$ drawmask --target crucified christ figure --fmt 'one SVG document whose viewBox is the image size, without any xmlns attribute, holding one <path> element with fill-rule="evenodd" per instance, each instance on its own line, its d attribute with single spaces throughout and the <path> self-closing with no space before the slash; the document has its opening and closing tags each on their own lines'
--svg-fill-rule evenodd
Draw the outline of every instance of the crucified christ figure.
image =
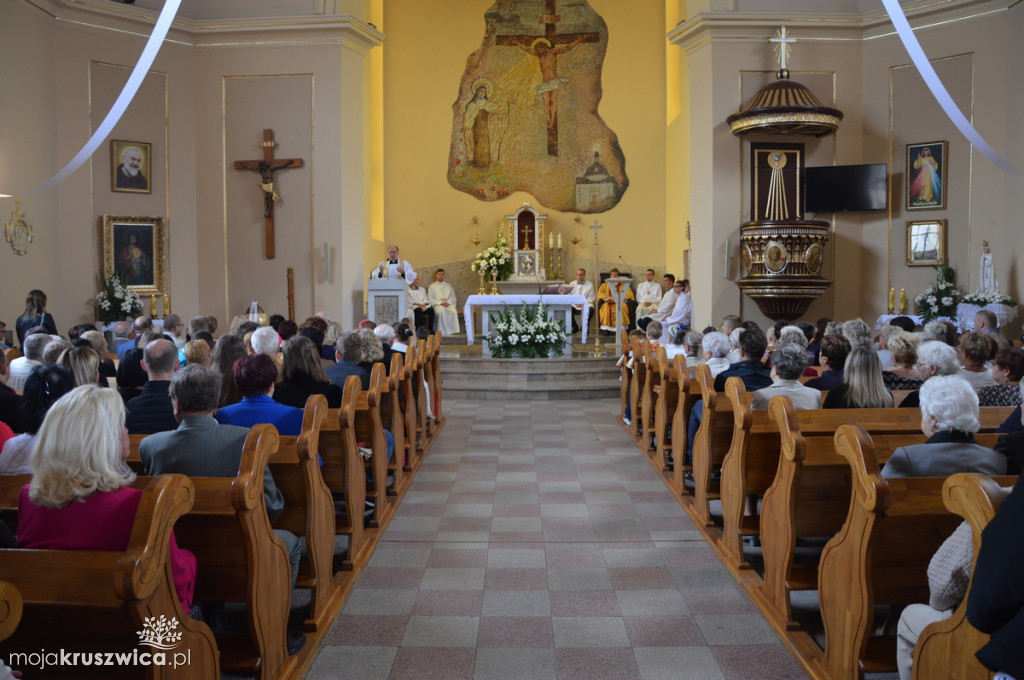
<svg viewBox="0 0 1024 680">
<path fill-rule="evenodd" d="M 548 129 L 556 128 L 557 114 L 557 89 L 569 82 L 569 77 L 557 75 L 557 56 L 566 53 L 584 41 L 587 36 L 579 35 L 574 41 L 556 47 L 546 38 L 537 38 L 531 45 L 526 45 L 516 36 L 511 36 L 510 41 L 512 45 L 537 58 L 540 66 L 543 82 L 536 88 L 544 103 Z"/>
<path fill-rule="evenodd" d="M 262 181 L 258 183 L 259 188 L 263 191 L 264 195 L 265 217 L 270 217 L 273 210 L 273 204 L 280 199 L 273 185 L 273 172 L 279 169 L 291 166 L 293 162 L 291 159 L 285 160 L 281 160 L 268 162 L 262 160 L 258 162 L 248 161 L 240 161 L 235 164 L 239 167 L 252 170 L 260 173 Z"/>
</svg>

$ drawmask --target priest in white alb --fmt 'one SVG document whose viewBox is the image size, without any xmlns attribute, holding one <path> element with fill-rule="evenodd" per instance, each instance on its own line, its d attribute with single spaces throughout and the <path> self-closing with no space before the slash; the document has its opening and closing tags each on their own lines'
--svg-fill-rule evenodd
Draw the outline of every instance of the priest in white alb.
<svg viewBox="0 0 1024 680">
<path fill-rule="evenodd" d="M 435 313 L 428 299 L 427 291 L 419 285 L 419 279 L 417 275 L 412 283 L 407 287 L 406 294 L 407 304 L 409 314 L 414 318 L 414 324 L 416 328 L 424 327 L 432 334 L 434 330 Z"/>
<path fill-rule="evenodd" d="M 456 295 L 452 286 L 445 282 L 445 270 L 440 268 L 435 273 L 435 282 L 429 287 L 427 296 L 435 315 L 436 330 L 440 330 L 443 335 L 451 335 L 460 332 L 458 316 Z"/>
<path fill-rule="evenodd" d="M 647 269 L 645 273 L 645 281 L 638 283 L 636 294 L 637 305 L 636 316 L 640 319 L 658 311 L 658 306 L 662 298 L 662 288 L 660 284 L 655 281 L 655 271 L 652 269 Z"/>
<path fill-rule="evenodd" d="M 388 259 L 381 261 L 376 268 L 371 271 L 370 279 L 404 279 L 408 286 L 412 284 L 416 277 L 416 273 L 408 261 L 399 259 L 399 248 L 393 245 L 388 247 Z"/>
</svg>

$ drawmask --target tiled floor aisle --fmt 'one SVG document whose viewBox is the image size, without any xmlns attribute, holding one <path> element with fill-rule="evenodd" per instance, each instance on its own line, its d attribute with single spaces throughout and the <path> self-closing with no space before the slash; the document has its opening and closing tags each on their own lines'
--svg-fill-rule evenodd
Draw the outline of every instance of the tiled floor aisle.
<svg viewBox="0 0 1024 680">
<path fill-rule="evenodd" d="M 447 422 L 338 620 L 307 678 L 356 678 L 360 680 L 684 680 L 802 678 L 806 677 L 694 528 L 688 517 L 613 419 L 617 402 L 461 402 L 447 404 Z"/>
</svg>

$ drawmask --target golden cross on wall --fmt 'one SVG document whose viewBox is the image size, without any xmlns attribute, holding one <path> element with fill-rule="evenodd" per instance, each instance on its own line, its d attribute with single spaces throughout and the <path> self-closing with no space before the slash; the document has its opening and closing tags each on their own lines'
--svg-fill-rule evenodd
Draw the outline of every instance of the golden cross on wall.
<svg viewBox="0 0 1024 680">
<path fill-rule="evenodd" d="M 796 39 L 788 37 L 787 28 L 783 24 L 774 38 L 770 38 L 769 42 L 773 43 L 776 57 L 780 60 L 780 70 L 787 70 L 791 44 L 796 43 Z"/>
</svg>

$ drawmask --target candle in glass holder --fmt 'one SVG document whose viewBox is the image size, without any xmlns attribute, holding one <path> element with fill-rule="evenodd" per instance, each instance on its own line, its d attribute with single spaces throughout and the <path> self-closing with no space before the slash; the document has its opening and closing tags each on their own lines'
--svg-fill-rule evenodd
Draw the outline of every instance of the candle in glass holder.
<svg viewBox="0 0 1024 680">
<path fill-rule="evenodd" d="M 562 235 L 563 234 L 559 233 L 557 239 L 557 246 L 560 250 L 562 247 Z"/>
</svg>

